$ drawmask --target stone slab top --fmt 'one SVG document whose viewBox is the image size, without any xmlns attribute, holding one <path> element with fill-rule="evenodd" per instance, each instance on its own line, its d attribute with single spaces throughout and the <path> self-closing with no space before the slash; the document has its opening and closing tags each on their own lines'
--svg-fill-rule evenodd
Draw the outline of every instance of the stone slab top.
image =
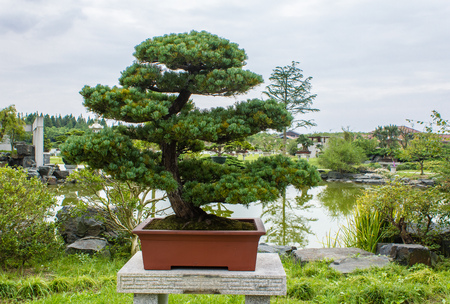
<svg viewBox="0 0 450 304">
<path fill-rule="evenodd" d="M 294 258 L 303 262 L 309 262 L 327 259 L 332 261 L 338 262 L 346 258 L 355 257 L 371 256 L 375 254 L 358 248 L 307 248 L 293 251 Z"/>
<path fill-rule="evenodd" d="M 180 294 L 184 293 L 195 294 L 231 294 L 254 295 L 268 296 L 275 295 L 286 295 L 286 275 L 278 254 L 266 253 L 258 253 L 255 271 L 229 271 L 225 269 L 209 268 L 177 268 L 170 270 L 145 270 L 143 267 L 142 252 L 139 251 L 124 265 L 117 275 L 117 292 L 122 293 L 161 294 Z"/>
<path fill-rule="evenodd" d="M 345 274 L 353 272 L 356 269 L 364 269 L 374 267 L 384 267 L 390 264 L 390 260 L 387 256 L 379 256 L 373 255 L 371 256 L 366 256 L 358 257 L 346 258 L 338 262 L 331 263 L 329 267 L 330 267 L 340 272 Z"/>
</svg>

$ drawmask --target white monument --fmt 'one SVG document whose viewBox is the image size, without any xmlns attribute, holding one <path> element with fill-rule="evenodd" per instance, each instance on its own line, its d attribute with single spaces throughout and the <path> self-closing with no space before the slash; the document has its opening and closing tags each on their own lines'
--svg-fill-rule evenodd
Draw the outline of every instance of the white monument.
<svg viewBox="0 0 450 304">
<path fill-rule="evenodd" d="M 37 116 L 34 122 L 32 127 L 33 135 L 33 144 L 35 148 L 35 159 L 36 165 L 37 167 L 45 165 L 44 164 L 44 117 L 42 116 Z"/>
</svg>

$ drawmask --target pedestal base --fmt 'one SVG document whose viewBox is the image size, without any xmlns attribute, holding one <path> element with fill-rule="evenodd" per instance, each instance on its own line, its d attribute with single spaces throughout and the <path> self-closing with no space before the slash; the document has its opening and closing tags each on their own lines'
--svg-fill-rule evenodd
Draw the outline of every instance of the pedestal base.
<svg viewBox="0 0 450 304">
<path fill-rule="evenodd" d="M 134 304 L 168 304 L 168 294 L 238 294 L 246 296 L 246 303 L 270 303 L 270 295 L 286 295 L 286 276 L 278 254 L 258 253 L 255 271 L 230 271 L 223 269 L 206 269 L 184 268 L 168 270 L 144 270 L 141 251 L 134 255 L 117 274 L 117 292 L 122 293 L 134 293 Z"/>
</svg>

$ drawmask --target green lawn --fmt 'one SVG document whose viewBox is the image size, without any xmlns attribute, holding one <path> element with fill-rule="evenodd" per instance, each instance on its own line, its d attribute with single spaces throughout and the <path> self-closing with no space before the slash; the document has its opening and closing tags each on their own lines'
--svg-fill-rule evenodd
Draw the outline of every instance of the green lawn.
<svg viewBox="0 0 450 304">
<path fill-rule="evenodd" d="M 62 160 L 62 157 L 58 156 L 51 156 L 50 159 L 50 163 L 53 164 L 64 164 Z"/>
<path fill-rule="evenodd" d="M 289 259 L 283 259 L 283 263 L 287 276 L 287 296 L 273 296 L 270 303 L 347 303 L 351 304 L 372 303 L 450 303 L 450 261 L 446 260 L 433 269 L 423 265 L 408 267 L 392 264 L 384 268 L 374 268 L 356 271 L 350 274 L 343 275 L 328 267 L 328 263 L 324 262 L 309 263 L 302 266 Z M 118 304 L 133 303 L 132 295 L 116 293 L 116 273 L 126 262 L 128 258 L 118 258 L 114 260 L 83 255 L 73 255 L 63 256 L 58 260 L 39 267 L 33 270 L 27 270 L 22 273 L 18 272 L 4 271 L 0 274 L 0 303 L 40 303 L 52 304 L 56 303 L 99 304 Z M 231 304 L 243 303 L 244 296 L 220 295 L 170 295 L 168 303 L 223 303 Z"/>
</svg>

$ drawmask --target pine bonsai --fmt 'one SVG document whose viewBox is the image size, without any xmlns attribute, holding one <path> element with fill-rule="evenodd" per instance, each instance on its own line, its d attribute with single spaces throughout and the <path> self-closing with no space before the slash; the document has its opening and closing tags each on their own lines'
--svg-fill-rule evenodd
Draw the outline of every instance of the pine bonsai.
<svg viewBox="0 0 450 304">
<path fill-rule="evenodd" d="M 228 107 L 219 107 L 203 110 L 196 108 L 191 96 L 196 95 L 231 96 L 244 93 L 263 82 L 262 76 L 243 69 L 248 55 L 236 44 L 210 33 L 193 31 L 188 33 L 166 35 L 149 39 L 135 47 L 135 62 L 123 71 L 119 79 L 120 87 L 99 85 L 93 87 L 85 86 L 81 91 L 86 108 L 104 118 L 120 121 L 125 124 L 80 137 L 70 138 L 63 147 L 63 155 L 68 159 L 100 169 L 118 179 L 147 184 L 167 192 L 173 210 L 176 216 L 187 220 L 204 219 L 206 214 L 200 207 L 213 202 L 248 204 L 257 200 L 270 201 L 277 199 L 281 190 L 291 184 L 297 187 L 316 184 L 320 178 L 316 170 L 305 162 L 295 162 L 285 157 L 261 158 L 243 168 L 237 166 L 216 164 L 205 158 L 189 158 L 181 156 L 187 151 L 198 151 L 204 148 L 203 142 L 222 144 L 234 140 L 240 140 L 264 130 L 273 129 L 280 131 L 291 123 L 293 117 L 274 100 L 265 101 L 254 99 L 238 102 Z M 160 147 L 156 152 L 136 148 L 135 140 L 153 143 Z"/>
</svg>

